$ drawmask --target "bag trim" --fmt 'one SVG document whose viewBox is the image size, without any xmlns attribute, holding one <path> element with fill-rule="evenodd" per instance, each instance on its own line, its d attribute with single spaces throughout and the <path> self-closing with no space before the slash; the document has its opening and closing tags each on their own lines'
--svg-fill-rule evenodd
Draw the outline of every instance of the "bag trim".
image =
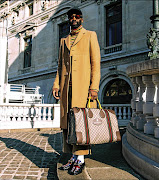
<svg viewBox="0 0 159 180">
<path fill-rule="evenodd" d="M 81 108 L 82 112 L 83 112 L 84 122 L 85 126 L 86 140 L 86 144 L 89 144 L 90 142 L 90 137 L 89 132 L 88 121 L 86 112 L 85 108 Z"/>
<path fill-rule="evenodd" d="M 106 117 L 107 120 L 109 132 L 110 142 L 114 141 L 113 140 L 113 134 L 111 122 L 109 114 L 109 111 L 105 109 L 104 110 L 106 114 L 107 119 Z"/>
</svg>

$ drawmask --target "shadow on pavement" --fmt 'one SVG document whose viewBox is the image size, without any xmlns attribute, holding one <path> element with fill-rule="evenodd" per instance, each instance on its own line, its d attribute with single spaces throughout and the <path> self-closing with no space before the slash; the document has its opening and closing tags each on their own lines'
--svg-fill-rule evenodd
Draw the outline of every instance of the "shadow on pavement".
<svg viewBox="0 0 159 180">
<path fill-rule="evenodd" d="M 132 169 L 127 163 L 122 154 L 122 141 L 118 142 L 112 143 L 110 143 L 98 145 L 92 146 L 92 154 L 87 157 L 89 158 L 96 161 L 103 163 L 109 166 L 113 166 L 114 167 L 128 172 L 134 176 L 141 180 L 145 180 L 137 174 Z M 121 137 L 126 131 L 126 129 L 122 129 L 121 131 L 120 129 Z"/>
<path fill-rule="evenodd" d="M 62 131 L 61 133 L 51 134 L 43 134 L 43 133 L 39 135 L 41 136 L 48 137 L 48 142 L 53 149 L 54 149 L 57 154 L 61 154 L 62 152 L 62 143 L 61 139 L 62 135 Z M 56 139 L 55 137 L 56 134 Z"/>
<path fill-rule="evenodd" d="M 25 156 L 26 157 L 37 166 L 40 168 L 48 168 L 48 174 L 47 179 L 51 180 L 56 179 L 58 179 L 57 174 L 57 162 L 60 156 L 56 153 L 56 149 L 52 154 L 52 152 L 50 153 L 40 148 L 22 141 L 17 139 L 8 138 L 4 138 L 0 137 L 0 141 L 3 141 L 6 145 L 6 147 L 11 149 L 15 149 Z M 57 137 L 54 136 L 60 136 L 60 133 L 56 133 L 58 134 L 50 134 L 48 140 L 50 145 L 54 148 L 56 148 L 52 145 L 55 143 L 52 143 Z"/>
</svg>

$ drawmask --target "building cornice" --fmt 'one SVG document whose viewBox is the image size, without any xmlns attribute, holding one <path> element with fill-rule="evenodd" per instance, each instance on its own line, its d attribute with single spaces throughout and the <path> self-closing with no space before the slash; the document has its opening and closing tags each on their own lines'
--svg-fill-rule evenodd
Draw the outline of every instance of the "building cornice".
<svg viewBox="0 0 159 180">
<path fill-rule="evenodd" d="M 126 53 L 122 52 L 124 51 L 120 52 L 113 53 L 109 55 L 105 55 L 101 56 L 101 63 L 103 63 L 109 61 L 115 60 L 128 57 L 137 55 L 147 53 L 151 50 L 148 49 L 144 49 L 144 50 L 137 51 Z M 114 56 L 111 55 L 115 54 L 114 55 Z M 113 57 L 110 57 L 111 56 Z"/>
<path fill-rule="evenodd" d="M 9 78 L 8 81 L 11 82 L 22 80 L 26 79 L 33 78 L 46 75 L 54 73 L 58 72 L 57 71 L 57 66 L 56 66 L 53 68 L 48 70 L 47 68 L 39 71 L 37 72 L 31 72 L 19 75 L 18 76 Z"/>
<path fill-rule="evenodd" d="M 37 72 L 38 71 L 32 72 L 30 72 L 19 75 L 18 76 L 9 78 L 9 82 L 11 82 L 25 79 L 38 77 L 40 76 L 47 75 L 52 73 L 56 73 L 57 69 L 57 66 L 52 67 L 51 69 L 47 69 L 47 68 L 41 70 Z M 112 59 L 108 59 L 105 61 L 101 61 L 101 64 L 104 64 L 100 67 L 102 68 L 106 68 L 104 66 L 105 62 L 107 65 L 107 63 L 111 65 L 111 66 L 113 65 L 112 61 L 114 61 L 116 66 L 117 65 L 119 65 L 116 62 L 117 61 L 119 60 L 119 64 L 123 64 L 124 62 L 125 61 L 120 59 L 123 58 L 125 58 L 126 63 L 128 64 L 129 58 L 133 58 L 135 55 L 136 57 L 134 60 L 138 61 L 137 60 L 137 55 L 143 55 L 143 53 L 145 58 L 145 53 L 149 52 L 147 51 L 149 50 L 145 50 L 143 51 L 131 53 L 128 53 L 125 55 L 117 57 Z"/>
</svg>

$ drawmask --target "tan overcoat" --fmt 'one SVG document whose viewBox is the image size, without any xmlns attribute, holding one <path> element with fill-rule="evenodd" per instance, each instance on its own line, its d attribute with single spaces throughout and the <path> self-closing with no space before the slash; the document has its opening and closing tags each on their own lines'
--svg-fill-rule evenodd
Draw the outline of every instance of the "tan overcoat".
<svg viewBox="0 0 159 180">
<path fill-rule="evenodd" d="M 61 39 L 59 55 L 58 71 L 54 83 L 53 88 L 58 88 L 60 91 L 60 112 L 61 118 L 60 123 L 62 129 L 67 129 L 67 121 L 68 101 L 68 96 L 69 84 L 70 72 L 72 75 L 72 107 L 77 107 L 82 108 L 86 107 L 87 100 L 89 91 L 91 89 L 99 90 L 100 76 L 100 50 L 98 42 L 96 33 L 93 31 L 89 31 L 83 28 L 82 28 L 77 37 L 72 47 L 70 47 L 70 42 L 71 36 L 69 35 L 65 38 Z M 92 103 L 91 107 L 96 107 L 96 102 Z"/>
</svg>

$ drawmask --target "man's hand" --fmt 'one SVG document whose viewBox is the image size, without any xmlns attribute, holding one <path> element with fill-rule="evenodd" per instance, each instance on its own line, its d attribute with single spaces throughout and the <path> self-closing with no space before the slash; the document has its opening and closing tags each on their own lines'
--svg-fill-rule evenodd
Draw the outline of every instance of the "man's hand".
<svg viewBox="0 0 159 180">
<path fill-rule="evenodd" d="M 92 100 L 96 100 L 98 96 L 98 92 L 94 90 L 89 90 L 89 98 L 90 96 Z"/>
<path fill-rule="evenodd" d="M 53 95 L 56 99 L 60 99 L 59 94 L 58 96 L 59 89 L 55 88 L 53 88 Z"/>
</svg>

